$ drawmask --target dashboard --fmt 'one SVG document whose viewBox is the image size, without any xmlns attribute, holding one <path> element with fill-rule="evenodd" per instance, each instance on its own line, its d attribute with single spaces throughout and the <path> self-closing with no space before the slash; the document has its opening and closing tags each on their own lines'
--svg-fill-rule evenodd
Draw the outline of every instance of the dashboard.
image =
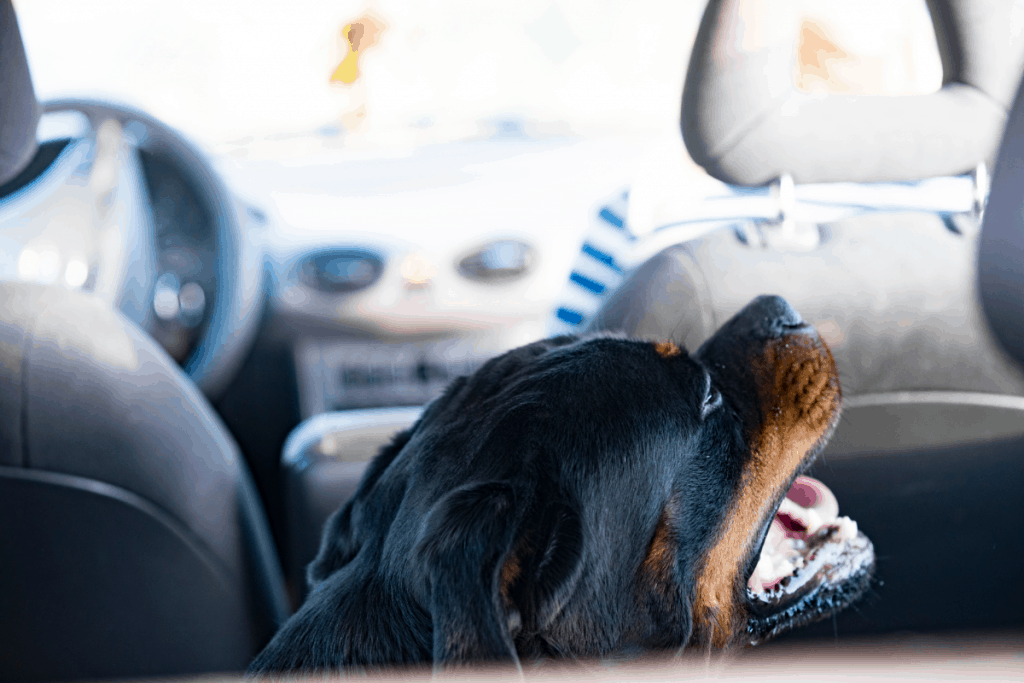
<svg viewBox="0 0 1024 683">
<path fill-rule="evenodd" d="M 452 379 L 472 372 L 498 351 L 482 345 L 473 338 L 454 337 L 440 340 L 383 343 L 370 341 L 306 339 L 300 342 L 295 349 L 296 366 L 300 369 L 300 403 L 303 416 L 338 410 L 377 407 L 424 405 L 438 396 Z"/>
<path fill-rule="evenodd" d="M 333 409 L 422 404 L 436 396 L 453 377 L 472 371 L 492 356 L 544 336 L 554 298 L 559 294 L 599 203 L 625 186 L 642 151 L 635 140 L 591 140 L 504 135 L 383 155 L 338 148 L 295 162 L 253 159 L 241 162 L 200 149 L 164 124 L 127 107 L 81 99 L 49 103 L 39 127 L 40 146 L 34 164 L 0 190 L 0 277 L 80 289 L 104 298 L 158 341 L 212 399 L 231 383 L 254 342 L 288 348 L 302 418 Z"/>
<path fill-rule="evenodd" d="M 633 140 L 494 138 L 430 146 L 391 156 L 371 156 L 360 150 L 338 150 L 294 164 L 252 161 L 221 166 L 230 181 L 249 188 L 259 187 L 268 216 L 266 240 L 270 278 L 266 337 L 286 347 L 294 365 L 301 418 L 336 409 L 421 405 L 438 395 L 452 378 L 472 371 L 494 355 L 546 336 L 554 300 L 563 290 L 583 238 L 604 199 L 624 187 L 643 148 Z"/>
</svg>

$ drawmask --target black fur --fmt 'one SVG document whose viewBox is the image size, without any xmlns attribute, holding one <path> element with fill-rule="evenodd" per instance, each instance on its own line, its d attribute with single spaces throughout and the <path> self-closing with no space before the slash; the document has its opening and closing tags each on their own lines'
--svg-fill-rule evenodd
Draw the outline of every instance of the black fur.
<svg viewBox="0 0 1024 683">
<path fill-rule="evenodd" d="M 594 656 L 687 646 L 695 632 L 692 610 L 694 580 L 752 451 L 749 440 L 763 420 L 750 368 L 751 358 L 767 341 L 795 332 L 794 312 L 777 297 L 759 298 L 693 356 L 659 350 L 653 343 L 606 336 L 579 339 L 567 336 L 534 343 L 495 358 L 470 377 L 457 379 L 412 428 L 399 434 L 372 462 L 355 496 L 329 519 L 318 558 L 308 568 L 311 595 L 251 665 L 250 674 L 359 668 L 408 663 L 458 664 L 481 660 L 517 661 L 521 658 Z M 660 548 L 671 548 L 671 557 L 654 553 Z"/>
</svg>

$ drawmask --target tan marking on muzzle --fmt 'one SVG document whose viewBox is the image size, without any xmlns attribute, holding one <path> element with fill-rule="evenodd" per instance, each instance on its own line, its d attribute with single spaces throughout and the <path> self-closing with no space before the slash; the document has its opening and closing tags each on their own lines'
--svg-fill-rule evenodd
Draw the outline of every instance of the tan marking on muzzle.
<svg viewBox="0 0 1024 683">
<path fill-rule="evenodd" d="M 837 372 L 830 352 L 825 344 L 810 337 L 792 335 L 770 343 L 763 354 L 752 361 L 763 422 L 751 440 L 752 454 L 744 469 L 739 486 L 720 525 L 717 540 L 706 554 L 697 578 L 694 605 L 694 619 L 703 639 L 716 647 L 725 647 L 743 625 L 741 566 L 749 556 L 760 530 L 811 450 L 829 430 L 838 415 L 841 398 Z"/>
</svg>

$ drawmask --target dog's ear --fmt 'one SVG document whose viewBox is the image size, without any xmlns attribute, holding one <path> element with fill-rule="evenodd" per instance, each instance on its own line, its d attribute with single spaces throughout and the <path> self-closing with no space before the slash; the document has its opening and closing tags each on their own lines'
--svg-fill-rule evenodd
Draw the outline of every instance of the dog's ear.
<svg viewBox="0 0 1024 683">
<path fill-rule="evenodd" d="M 504 567 L 502 591 L 510 603 L 517 606 L 522 614 L 523 628 L 528 632 L 541 632 L 558 616 L 581 575 L 583 567 L 583 531 L 579 514 L 571 503 L 559 502 L 549 508 L 536 528 L 545 530 L 540 538 L 534 538 L 534 533 L 524 536 L 521 543 Z"/>
<path fill-rule="evenodd" d="M 433 624 L 433 659 L 436 667 L 485 660 L 510 660 L 519 664 L 508 622 L 508 616 L 500 591 L 502 567 L 513 546 L 518 520 L 515 492 L 509 484 L 502 482 L 486 482 L 466 486 L 452 492 L 433 507 L 424 523 L 415 552 L 423 573 L 424 588 L 429 594 L 428 604 Z"/>
</svg>

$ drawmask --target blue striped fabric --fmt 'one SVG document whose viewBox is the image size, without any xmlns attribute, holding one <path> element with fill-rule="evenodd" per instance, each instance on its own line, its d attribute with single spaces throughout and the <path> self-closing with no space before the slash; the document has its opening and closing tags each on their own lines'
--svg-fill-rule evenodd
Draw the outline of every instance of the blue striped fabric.
<svg viewBox="0 0 1024 683">
<path fill-rule="evenodd" d="M 573 272 L 570 277 L 570 280 L 585 289 L 599 295 L 603 294 L 606 290 L 606 286 L 600 282 L 594 280 L 582 275 L 577 272 Z"/>
<path fill-rule="evenodd" d="M 596 312 L 606 296 L 617 288 L 625 276 L 619 263 L 621 256 L 636 239 L 630 230 L 626 220 L 628 204 L 628 192 L 624 192 L 596 211 L 564 290 L 556 300 L 553 313 L 548 322 L 547 333 L 552 336 L 562 334 L 579 332 Z"/>
<path fill-rule="evenodd" d="M 584 242 L 582 249 L 582 254 L 589 256 L 601 262 L 616 272 L 622 272 L 619 266 L 616 264 L 613 256 L 598 249 L 588 242 Z"/>
<path fill-rule="evenodd" d="M 619 229 L 625 229 L 625 223 L 624 219 L 615 213 L 612 212 L 610 208 L 606 206 L 601 209 L 598 216 L 603 220 Z"/>
<path fill-rule="evenodd" d="M 561 307 L 556 310 L 556 315 L 559 320 L 564 323 L 575 326 L 582 322 L 583 316 L 578 312 Z"/>
</svg>

